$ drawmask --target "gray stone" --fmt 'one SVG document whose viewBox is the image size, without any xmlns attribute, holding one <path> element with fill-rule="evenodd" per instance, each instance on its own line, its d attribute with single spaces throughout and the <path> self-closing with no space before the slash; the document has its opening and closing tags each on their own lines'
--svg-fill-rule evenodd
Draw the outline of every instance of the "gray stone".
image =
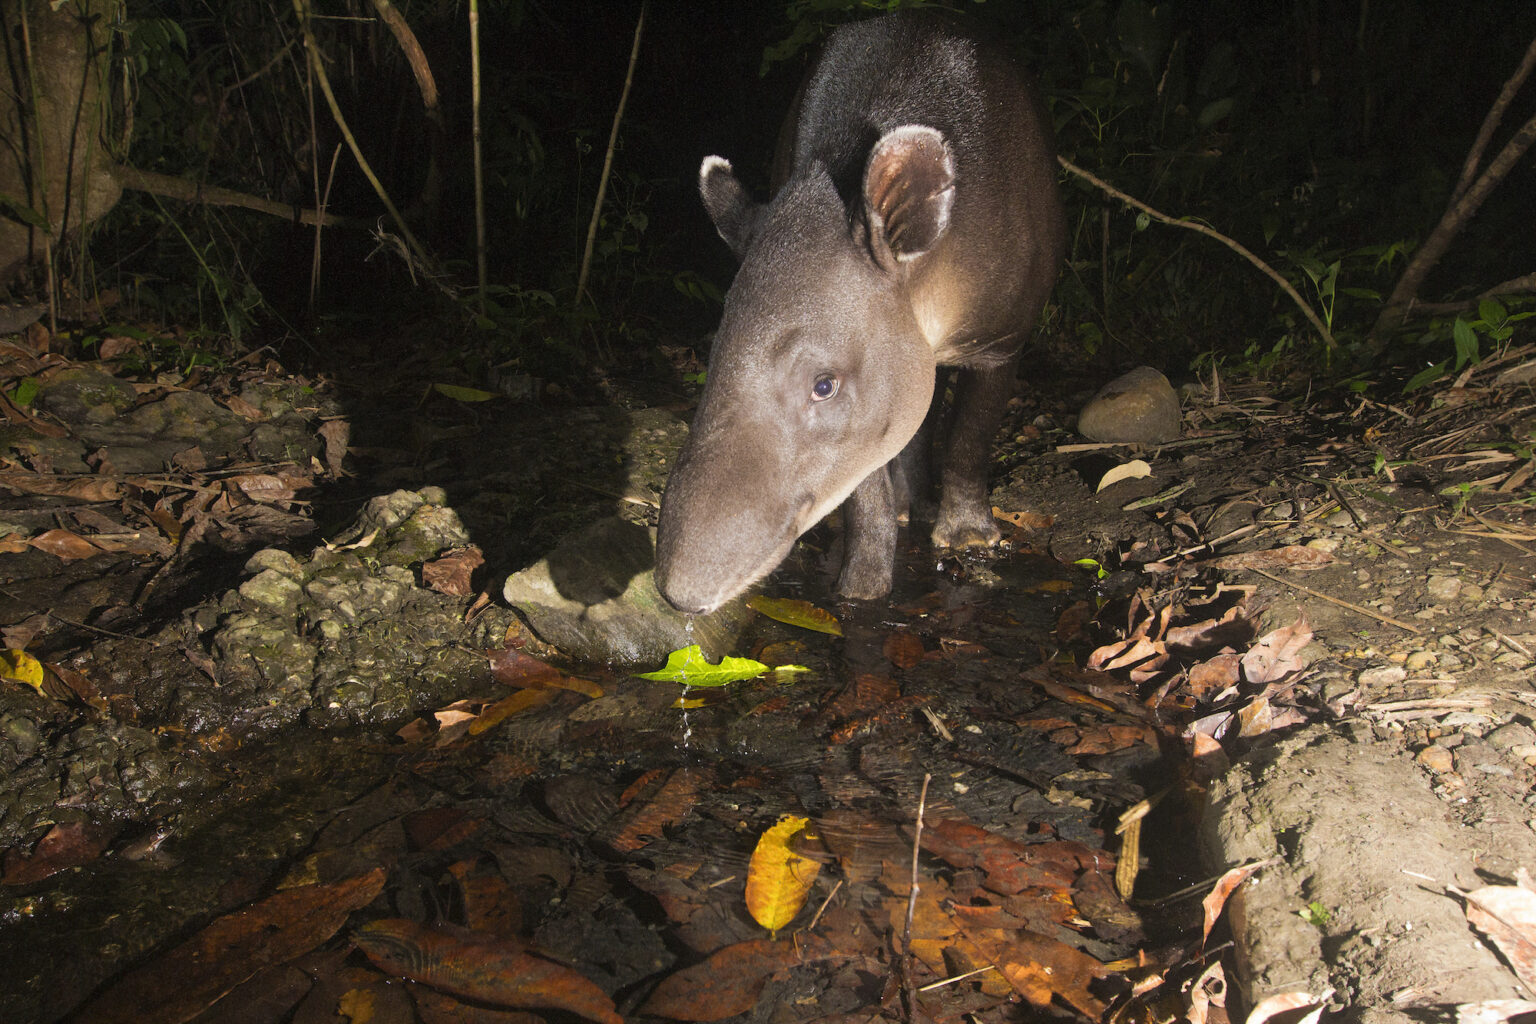
<svg viewBox="0 0 1536 1024">
<path fill-rule="evenodd" d="M 42 384 L 35 401 L 39 408 L 72 425 L 110 423 L 135 404 L 136 394 L 131 385 L 103 372 L 84 366 L 77 366 L 58 372 Z"/>
<path fill-rule="evenodd" d="M 1153 444 L 1167 443 L 1180 435 L 1181 415 L 1178 396 L 1166 378 L 1154 368 L 1143 366 L 1132 370 L 1107 384 L 1085 405 L 1079 416 L 1078 432 L 1091 440 L 1106 442 Z"/>
<path fill-rule="evenodd" d="M 743 597 L 706 616 L 687 616 L 671 607 L 659 593 L 653 579 L 655 531 L 612 516 L 566 538 L 544 559 L 508 578 L 504 590 L 505 600 L 525 617 L 538 635 L 576 660 L 624 665 L 659 665 L 670 651 L 697 643 L 713 659 L 729 652 L 748 614 Z"/>
</svg>

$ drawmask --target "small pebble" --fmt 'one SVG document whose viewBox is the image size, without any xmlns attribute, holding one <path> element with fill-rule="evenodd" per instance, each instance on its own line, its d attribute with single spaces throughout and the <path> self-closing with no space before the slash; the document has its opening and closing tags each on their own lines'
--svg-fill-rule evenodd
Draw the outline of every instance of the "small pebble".
<svg viewBox="0 0 1536 1024">
<path fill-rule="evenodd" d="M 1391 685 L 1402 681 L 1407 675 L 1406 669 L 1398 665 L 1386 665 L 1363 670 L 1357 678 L 1360 685 L 1370 687 L 1378 687 Z"/>
<path fill-rule="evenodd" d="M 1463 584 L 1458 577 L 1447 575 L 1430 576 L 1426 589 L 1427 596 L 1432 600 L 1439 603 L 1449 603 L 1455 601 L 1462 591 Z"/>
<path fill-rule="evenodd" d="M 1417 754 L 1416 760 L 1425 767 L 1436 774 L 1445 774 L 1451 772 L 1454 767 L 1453 756 L 1449 750 L 1437 744 L 1426 747 Z"/>
<path fill-rule="evenodd" d="M 1318 537 L 1307 542 L 1305 546 L 1310 549 L 1322 551 L 1325 553 L 1332 554 L 1338 550 L 1342 543 L 1339 539 L 1331 537 Z"/>
<path fill-rule="evenodd" d="M 1421 672 L 1436 666 L 1438 659 L 1437 655 L 1432 652 L 1420 649 L 1409 654 L 1405 662 L 1405 667 L 1408 672 Z"/>
<path fill-rule="evenodd" d="M 1340 510 L 1332 514 L 1325 519 L 1326 525 L 1336 528 L 1344 528 L 1354 526 L 1354 518 L 1346 511 Z"/>
<path fill-rule="evenodd" d="M 1492 730 L 1486 737 L 1488 743 L 1515 754 L 1516 748 L 1536 746 L 1536 729 L 1521 722 L 1513 721 Z"/>
</svg>

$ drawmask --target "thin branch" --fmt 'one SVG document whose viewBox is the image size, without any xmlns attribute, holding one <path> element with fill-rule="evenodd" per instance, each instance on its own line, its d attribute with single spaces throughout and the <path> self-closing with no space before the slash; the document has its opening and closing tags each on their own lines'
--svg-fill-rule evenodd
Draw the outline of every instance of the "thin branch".
<svg viewBox="0 0 1536 1024">
<path fill-rule="evenodd" d="M 638 58 L 648 2 L 644 2 L 641 7 L 634 34 L 628 69 L 618 105 L 614 117 L 593 211 L 588 230 L 576 288 L 575 305 L 579 309 L 586 288 L 594 245 L 604 200 L 620 125 L 631 87 Z"/>
<path fill-rule="evenodd" d="M 1306 301 L 1284 277 L 1238 242 L 1203 224 L 1191 220 L 1174 218 L 1160 212 L 1109 184 L 1091 173 L 1058 156 L 1058 162 L 1070 173 L 1084 179 L 1109 195 L 1143 212 L 1161 223 L 1194 231 L 1217 241 L 1231 249 L 1273 280 L 1294 302 L 1329 348 L 1334 345 L 1334 340 L 1328 328 Z"/>
<path fill-rule="evenodd" d="M 321 211 L 306 209 L 225 188 L 205 185 L 197 181 L 149 171 L 126 165 L 119 165 L 111 171 L 121 187 L 188 202 L 237 207 L 291 220 L 304 225 L 345 226 L 364 226 L 372 221 L 347 218 Z"/>
<path fill-rule="evenodd" d="M 1419 289 L 1429 273 L 1438 263 L 1456 236 L 1536 139 L 1536 116 L 1532 116 L 1507 142 L 1485 171 L 1471 184 L 1454 194 L 1440 220 L 1410 261 L 1379 314 L 1369 336 L 1372 348 L 1378 351 L 1385 346 L 1387 334 L 1401 326 L 1415 305 Z M 1529 71 L 1524 60 L 1510 82 L 1522 77 Z M 1496 105 L 1504 99 L 1502 93 Z M 1536 51 L 1536 40 L 1531 48 Z"/>
<path fill-rule="evenodd" d="M 472 136 L 477 280 L 477 308 L 483 318 L 486 313 L 486 292 L 488 283 L 481 108 L 481 83 L 478 0 L 469 0 L 469 19 L 471 67 Z"/>
<path fill-rule="evenodd" d="M 1414 311 L 1432 315 L 1445 315 L 1476 310 L 1483 300 L 1511 294 L 1526 294 L 1536 293 L 1536 273 L 1531 273 L 1510 280 L 1486 289 L 1473 298 L 1457 302 L 1433 303 L 1416 302 L 1413 306 Z"/>
<path fill-rule="evenodd" d="M 407 225 L 374 172 L 353 135 L 331 87 L 309 20 L 309 0 L 292 0 L 304 38 L 310 65 L 320 86 L 336 124 L 359 166 L 390 216 L 413 251 L 423 263 L 429 263 L 430 259 Z"/>
<path fill-rule="evenodd" d="M 1520 65 L 1504 86 L 1485 118 L 1477 136 L 1467 156 L 1460 176 L 1451 196 L 1453 202 L 1462 196 L 1474 178 L 1478 166 L 1493 134 L 1514 97 L 1536 66 L 1536 38 L 1533 38 Z"/>
</svg>

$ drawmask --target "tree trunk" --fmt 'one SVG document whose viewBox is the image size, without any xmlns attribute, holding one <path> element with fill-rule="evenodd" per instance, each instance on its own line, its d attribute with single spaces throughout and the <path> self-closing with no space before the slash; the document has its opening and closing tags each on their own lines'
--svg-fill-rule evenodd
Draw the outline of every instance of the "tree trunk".
<svg viewBox="0 0 1536 1024">
<path fill-rule="evenodd" d="M 114 161 L 106 149 L 103 130 L 108 121 L 111 35 L 122 14 L 123 0 L 6 0 L 0 7 L 0 68 L 5 74 L 0 92 L 0 286 L 9 285 L 28 264 L 47 257 L 67 234 L 75 233 L 112 209 L 122 192 L 112 173 Z"/>
</svg>

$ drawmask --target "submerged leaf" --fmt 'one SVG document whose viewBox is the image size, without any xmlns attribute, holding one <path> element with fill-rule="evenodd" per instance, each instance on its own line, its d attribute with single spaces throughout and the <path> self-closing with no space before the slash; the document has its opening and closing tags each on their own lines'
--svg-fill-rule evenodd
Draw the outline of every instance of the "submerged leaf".
<svg viewBox="0 0 1536 1024">
<path fill-rule="evenodd" d="M 751 857 L 747 877 L 745 897 L 748 910 L 758 923 L 775 934 L 792 920 L 803 906 L 811 886 L 820 870 L 820 863 L 797 852 L 791 844 L 807 827 L 809 818 L 786 814 L 778 823 L 763 833 Z"/>
<path fill-rule="evenodd" d="M 624 1024 L 609 996 L 581 973 L 526 951 L 519 943 L 448 926 L 433 928 L 403 919 L 384 919 L 367 924 L 353 935 L 358 946 L 378 968 L 453 994 L 500 1006 L 560 1009 L 601 1024 Z"/>
<path fill-rule="evenodd" d="M 747 605 L 762 614 L 777 621 L 807 629 L 838 636 L 842 635 L 841 625 L 833 614 L 807 601 L 797 599 L 775 598 L 762 595 L 755 595 L 747 600 Z"/>
<path fill-rule="evenodd" d="M 704 655 L 700 646 L 695 645 L 671 652 L 664 668 L 653 672 L 641 673 L 637 677 L 655 681 L 676 682 L 693 687 L 719 687 L 733 682 L 754 678 L 768 671 L 770 667 L 752 659 L 730 656 L 724 657 L 718 665 L 711 664 Z"/>
</svg>

